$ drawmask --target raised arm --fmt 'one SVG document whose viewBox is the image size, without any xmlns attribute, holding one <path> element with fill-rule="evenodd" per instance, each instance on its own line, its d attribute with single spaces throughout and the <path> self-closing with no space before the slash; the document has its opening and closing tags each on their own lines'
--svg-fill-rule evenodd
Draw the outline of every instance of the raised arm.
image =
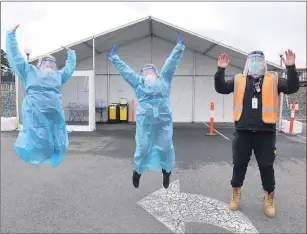
<svg viewBox="0 0 307 234">
<path fill-rule="evenodd" d="M 229 80 L 225 81 L 225 70 L 227 67 L 229 63 L 228 55 L 224 53 L 218 57 L 218 70 L 215 75 L 215 91 L 221 94 L 229 94 L 234 91 L 234 79 Z"/>
<path fill-rule="evenodd" d="M 6 45 L 6 52 L 9 64 L 13 70 L 18 76 L 22 82 L 24 85 L 25 83 L 26 77 L 30 66 L 19 50 L 18 45 L 16 38 L 16 31 L 19 26 L 20 25 L 17 25 L 11 30 L 7 32 Z"/>
<path fill-rule="evenodd" d="M 286 51 L 286 59 L 283 58 L 283 61 L 286 66 L 287 72 L 287 79 L 283 78 L 279 78 L 278 81 L 278 90 L 279 94 L 281 92 L 285 94 L 291 94 L 296 93 L 299 89 L 299 76 L 296 70 L 295 61 L 295 54 L 290 50 L 289 49 L 287 53 Z"/>
<path fill-rule="evenodd" d="M 182 40 L 181 40 L 177 34 L 176 33 L 177 44 L 169 56 L 166 60 L 164 65 L 161 71 L 162 77 L 169 83 L 171 83 L 174 75 L 179 64 L 181 58 L 184 52 L 185 47 Z"/>
<path fill-rule="evenodd" d="M 110 60 L 113 66 L 120 74 L 125 81 L 134 88 L 136 88 L 138 85 L 140 81 L 139 75 L 130 68 L 130 66 L 129 66 L 121 60 L 117 54 L 118 50 L 118 46 L 114 46 L 112 50 L 112 51 L 107 53 Z"/>
<path fill-rule="evenodd" d="M 76 66 L 76 54 L 74 50 L 71 50 L 67 48 L 63 47 L 63 48 L 67 50 L 67 58 L 65 66 L 60 70 L 60 72 L 62 76 L 62 84 L 64 84 L 70 79 L 72 75 L 75 70 Z"/>
<path fill-rule="evenodd" d="M 225 81 L 225 68 L 218 67 L 218 70 L 215 75 L 215 79 L 214 81 L 215 85 L 215 89 L 217 93 L 224 94 L 229 94 L 234 91 L 234 79 L 229 80 Z"/>
</svg>

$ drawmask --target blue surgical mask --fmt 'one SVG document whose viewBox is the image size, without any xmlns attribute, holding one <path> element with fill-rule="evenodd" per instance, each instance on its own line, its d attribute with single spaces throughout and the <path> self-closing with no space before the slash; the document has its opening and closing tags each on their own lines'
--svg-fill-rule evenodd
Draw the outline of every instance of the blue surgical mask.
<svg viewBox="0 0 307 234">
<path fill-rule="evenodd" d="M 262 54 L 253 53 L 248 55 L 247 59 L 243 72 L 243 74 L 248 75 L 255 77 L 263 76 L 267 70 L 267 68 L 264 55 Z"/>
<path fill-rule="evenodd" d="M 260 64 L 257 62 L 253 62 L 251 66 L 251 70 L 254 74 L 255 73 L 259 72 L 260 68 Z"/>
</svg>

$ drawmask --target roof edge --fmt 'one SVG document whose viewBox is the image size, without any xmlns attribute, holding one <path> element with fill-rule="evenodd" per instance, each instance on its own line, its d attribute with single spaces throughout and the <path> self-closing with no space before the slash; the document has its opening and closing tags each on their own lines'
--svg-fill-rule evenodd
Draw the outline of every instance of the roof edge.
<svg viewBox="0 0 307 234">
<path fill-rule="evenodd" d="M 215 40 L 204 36 L 200 34 L 194 32 L 183 28 L 165 21 L 154 17 L 149 17 L 153 20 L 158 22 L 178 29 L 192 35 L 216 44 L 224 47 L 228 49 L 233 50 L 246 56 L 248 55 L 248 53 L 236 48 L 230 46 Z M 270 65 L 282 70 L 286 69 L 282 67 L 281 66 L 267 60 L 265 61 Z"/>
<path fill-rule="evenodd" d="M 247 56 L 248 53 L 236 48 L 232 47 L 220 42 L 189 30 L 183 28 L 173 24 L 157 18 L 149 15 L 149 16 L 145 17 L 117 27 L 115 27 L 111 29 L 95 35 L 86 38 L 78 41 L 74 43 L 67 45 L 67 47 L 71 47 L 82 43 L 87 41 L 109 33 L 127 27 L 143 22 L 147 20 L 152 20 L 177 29 L 197 37 L 201 39 L 206 40 L 212 43 L 214 43 L 221 46 L 239 53 L 245 56 Z M 285 68 L 281 66 L 267 60 L 266 60 L 268 65 L 270 65 L 281 70 L 284 70 Z M 47 53 L 48 54 L 54 54 L 64 49 L 60 48 L 58 49 L 57 49 Z M 33 62 L 39 58 L 41 56 L 37 56 L 34 58 L 29 60 L 29 62 Z"/>
<path fill-rule="evenodd" d="M 76 42 L 70 44 L 65 47 L 71 47 L 82 43 L 87 41 L 91 39 L 94 39 L 98 37 L 109 33 L 127 27 L 143 22 L 152 18 L 151 16 L 147 16 L 147 17 L 142 18 L 128 23 L 117 27 L 115 27 L 111 29 L 95 35 L 82 39 Z M 46 53 L 47 54 L 53 54 L 58 52 L 64 49 L 60 48 Z M 38 59 L 42 55 L 39 55 L 34 58 L 29 60 L 29 62 L 33 62 Z"/>
</svg>

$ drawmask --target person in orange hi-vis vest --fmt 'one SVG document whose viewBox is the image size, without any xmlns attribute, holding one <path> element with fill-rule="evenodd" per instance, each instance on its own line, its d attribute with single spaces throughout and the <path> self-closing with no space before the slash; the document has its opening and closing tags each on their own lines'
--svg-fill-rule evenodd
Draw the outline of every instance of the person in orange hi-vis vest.
<svg viewBox="0 0 307 234">
<path fill-rule="evenodd" d="M 221 54 L 218 58 L 218 70 L 215 76 L 215 88 L 218 93 L 223 94 L 229 94 L 233 92 L 233 116 L 235 124 L 235 130 L 233 144 L 233 173 L 231 181 L 232 191 L 232 198 L 230 202 L 230 209 L 234 211 L 239 209 L 239 205 L 241 197 L 241 189 L 253 149 L 259 167 L 264 193 L 264 213 L 270 217 L 275 216 L 275 200 L 274 196 L 275 184 L 275 179 L 273 165 L 276 154 L 276 124 L 278 121 L 279 99 L 279 93 L 289 94 L 296 93 L 299 89 L 299 79 L 295 64 L 295 54 L 289 49 L 282 58 L 287 70 L 287 79 L 278 76 L 277 72 L 268 72 L 265 57 L 262 51 L 254 51 L 248 54 L 246 63 L 243 74 L 237 74 L 233 79 L 225 81 L 225 71 L 230 61 L 226 53 Z"/>
</svg>

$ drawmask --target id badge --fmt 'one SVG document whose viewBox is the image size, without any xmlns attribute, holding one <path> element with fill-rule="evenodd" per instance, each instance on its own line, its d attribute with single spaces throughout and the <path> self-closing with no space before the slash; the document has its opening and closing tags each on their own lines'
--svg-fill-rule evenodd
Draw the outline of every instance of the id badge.
<svg viewBox="0 0 307 234">
<path fill-rule="evenodd" d="M 258 107 L 258 99 L 254 97 L 253 99 L 252 97 L 252 109 L 257 109 Z"/>
</svg>

